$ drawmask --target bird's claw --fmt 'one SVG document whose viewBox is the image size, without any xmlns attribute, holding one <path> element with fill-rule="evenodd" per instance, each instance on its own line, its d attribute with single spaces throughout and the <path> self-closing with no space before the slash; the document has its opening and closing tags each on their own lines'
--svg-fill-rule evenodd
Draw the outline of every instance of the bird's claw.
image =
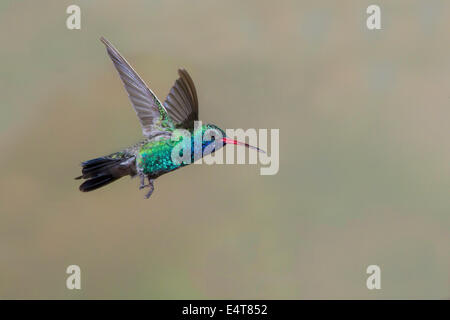
<svg viewBox="0 0 450 320">
<path fill-rule="evenodd" d="M 154 190 L 154 186 L 153 183 L 154 179 L 150 179 L 148 176 L 147 178 L 149 182 L 148 184 L 145 184 L 145 175 L 141 175 L 140 179 L 141 185 L 140 183 L 139 189 L 141 190 L 148 187 L 150 189 L 146 195 L 146 199 L 150 198 Z"/>
<path fill-rule="evenodd" d="M 152 184 L 149 191 L 145 196 L 146 199 L 150 198 L 150 197 L 152 194 L 154 190 L 153 184 Z"/>
</svg>

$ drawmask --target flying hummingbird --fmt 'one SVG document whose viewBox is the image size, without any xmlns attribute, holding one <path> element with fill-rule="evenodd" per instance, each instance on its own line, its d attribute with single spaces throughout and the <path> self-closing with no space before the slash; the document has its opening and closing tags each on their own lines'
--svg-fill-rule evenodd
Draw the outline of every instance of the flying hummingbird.
<svg viewBox="0 0 450 320">
<path fill-rule="evenodd" d="M 126 60 L 109 41 L 101 36 L 101 40 L 106 47 L 107 52 L 119 74 L 140 122 L 143 131 L 144 139 L 130 148 L 105 156 L 89 160 L 82 163 L 82 175 L 75 179 L 87 179 L 79 187 L 80 191 L 87 192 L 97 189 L 128 175 L 133 176 L 140 175 L 140 189 L 149 188 L 146 199 L 152 195 L 154 188 L 154 180 L 164 174 L 187 165 L 185 162 L 173 161 L 172 156 L 172 151 L 179 143 L 183 143 L 183 138 L 176 141 L 172 140 L 172 133 L 177 129 L 186 129 L 191 133 L 190 137 L 191 141 L 186 141 L 190 146 L 194 144 L 194 139 L 199 136 L 203 137 L 207 130 L 215 130 L 221 134 L 222 140 L 218 147 L 211 146 L 207 148 L 215 140 L 202 141 L 202 147 L 201 157 L 228 143 L 244 146 L 262 151 L 258 148 L 236 140 L 227 138 L 223 130 L 211 123 L 197 127 L 193 123 L 198 120 L 199 113 L 197 93 L 192 79 L 186 70 L 182 69 L 178 70 L 179 77 L 175 82 L 163 104 L 150 89 Z M 192 161 L 194 160 L 194 153 L 191 153 Z"/>
</svg>

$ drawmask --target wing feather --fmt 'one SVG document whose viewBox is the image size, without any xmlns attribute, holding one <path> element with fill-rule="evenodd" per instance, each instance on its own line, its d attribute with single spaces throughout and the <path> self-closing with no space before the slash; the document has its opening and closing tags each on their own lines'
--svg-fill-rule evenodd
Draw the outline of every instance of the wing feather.
<svg viewBox="0 0 450 320">
<path fill-rule="evenodd" d="M 161 128 L 162 121 L 167 119 L 166 123 L 171 123 L 171 119 L 170 119 L 166 109 L 153 92 L 149 88 L 142 79 L 127 61 L 107 39 L 101 37 L 101 41 L 106 45 L 107 52 L 117 70 L 127 92 L 130 100 L 141 124 L 144 136 L 149 137 L 150 138 L 156 134 L 160 134 L 164 129 Z"/>
<path fill-rule="evenodd" d="M 175 82 L 168 95 L 164 103 L 165 108 L 170 116 L 179 127 L 189 128 L 193 128 L 193 122 L 198 119 L 198 101 L 197 94 L 194 83 L 185 69 L 178 69 L 179 78 Z"/>
</svg>

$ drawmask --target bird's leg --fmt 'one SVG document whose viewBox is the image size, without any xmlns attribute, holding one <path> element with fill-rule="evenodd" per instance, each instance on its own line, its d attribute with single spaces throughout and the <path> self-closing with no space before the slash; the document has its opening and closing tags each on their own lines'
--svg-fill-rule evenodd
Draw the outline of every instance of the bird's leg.
<svg viewBox="0 0 450 320">
<path fill-rule="evenodd" d="M 154 179 L 152 179 L 148 178 L 149 182 L 148 186 L 150 189 L 146 195 L 145 197 L 148 199 L 152 194 L 154 190 L 154 183 L 153 185 Z"/>
<path fill-rule="evenodd" d="M 154 179 L 152 179 L 144 174 L 140 174 L 140 184 L 139 188 L 140 190 L 147 187 L 149 188 L 149 190 L 145 197 L 148 199 L 152 194 L 154 189 L 154 184 L 153 186 Z M 145 180 L 146 176 L 149 182 L 148 184 L 145 184 Z"/>
<path fill-rule="evenodd" d="M 146 186 L 145 181 L 146 175 L 142 174 L 140 174 L 140 184 L 139 188 L 140 190 L 146 187 L 149 187 L 148 183 Z"/>
</svg>

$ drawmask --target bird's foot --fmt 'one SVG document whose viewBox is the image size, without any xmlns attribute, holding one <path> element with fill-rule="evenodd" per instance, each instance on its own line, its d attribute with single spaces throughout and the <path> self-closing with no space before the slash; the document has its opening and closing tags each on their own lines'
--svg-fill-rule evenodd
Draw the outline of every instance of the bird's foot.
<svg viewBox="0 0 450 320">
<path fill-rule="evenodd" d="M 140 190 L 148 187 L 149 189 L 149 190 L 145 197 L 148 199 L 152 194 L 154 190 L 154 184 L 153 186 L 154 179 L 150 179 L 147 175 L 147 178 L 149 182 L 148 184 L 145 184 L 145 180 L 146 176 L 145 175 L 141 175 L 140 178 L 140 184 L 139 188 Z"/>
<path fill-rule="evenodd" d="M 150 198 L 150 197 L 152 194 L 154 190 L 154 186 L 153 181 L 154 181 L 153 179 L 149 179 L 149 184 L 148 186 L 150 189 L 146 195 L 146 197 L 145 195 L 146 199 Z"/>
</svg>

